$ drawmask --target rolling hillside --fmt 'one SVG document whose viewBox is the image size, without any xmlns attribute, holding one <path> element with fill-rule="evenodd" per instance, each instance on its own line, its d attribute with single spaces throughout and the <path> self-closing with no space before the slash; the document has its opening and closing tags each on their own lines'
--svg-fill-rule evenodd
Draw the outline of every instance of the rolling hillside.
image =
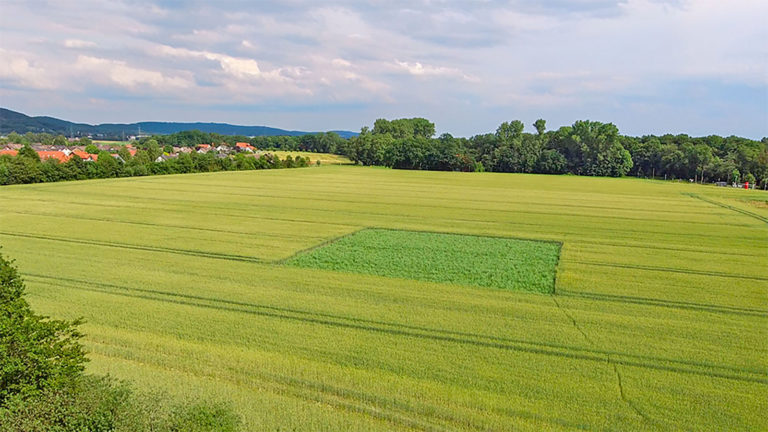
<svg viewBox="0 0 768 432">
<path fill-rule="evenodd" d="M 191 123 L 169 122 L 143 122 L 126 124 L 110 123 L 95 125 L 71 122 L 51 117 L 43 116 L 31 117 L 24 114 L 4 108 L 0 108 L 0 134 L 7 134 L 14 131 L 21 134 L 28 132 L 60 134 L 77 136 L 90 135 L 101 138 L 113 137 L 118 138 L 124 135 L 147 134 L 169 134 L 189 130 L 199 130 L 203 132 L 216 133 L 223 135 L 266 136 L 298 136 L 314 132 L 295 131 L 263 126 L 246 126 L 223 123 Z M 348 131 L 333 131 L 346 138 L 357 135 L 356 133 Z"/>
</svg>

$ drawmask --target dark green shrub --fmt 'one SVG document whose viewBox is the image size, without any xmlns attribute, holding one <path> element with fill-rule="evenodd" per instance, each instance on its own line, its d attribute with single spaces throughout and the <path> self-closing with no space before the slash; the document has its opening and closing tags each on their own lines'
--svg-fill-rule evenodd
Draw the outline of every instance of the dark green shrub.
<svg viewBox="0 0 768 432">
<path fill-rule="evenodd" d="M 77 328 L 80 321 L 52 320 L 34 313 L 24 298 L 24 283 L 14 265 L 0 254 L 0 432 L 151 432 L 200 432 L 237 431 L 240 419 L 227 405 L 206 403 L 172 404 L 166 396 L 134 393 L 128 385 L 108 377 L 83 375 L 84 364 L 87 360 L 78 339 L 82 337 Z"/>
</svg>

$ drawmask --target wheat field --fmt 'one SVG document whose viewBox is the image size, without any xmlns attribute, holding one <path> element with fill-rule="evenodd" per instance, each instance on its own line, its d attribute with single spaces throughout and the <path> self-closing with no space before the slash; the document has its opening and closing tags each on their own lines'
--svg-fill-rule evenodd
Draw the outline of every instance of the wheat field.
<svg viewBox="0 0 768 432">
<path fill-rule="evenodd" d="M 767 430 L 768 410 L 768 211 L 765 192 L 646 180 L 481 173 L 417 172 L 325 164 L 311 168 L 164 176 L 0 187 L 0 244 L 4 255 L 14 258 L 28 285 L 28 298 L 37 311 L 59 318 L 83 317 L 91 371 L 134 381 L 138 387 L 164 390 L 177 397 L 195 397 L 231 401 L 248 430 L 312 431 L 471 430 Z M 360 230 L 372 228 L 537 240 L 561 244 L 553 294 L 444 282 L 289 265 L 284 260 Z"/>
</svg>

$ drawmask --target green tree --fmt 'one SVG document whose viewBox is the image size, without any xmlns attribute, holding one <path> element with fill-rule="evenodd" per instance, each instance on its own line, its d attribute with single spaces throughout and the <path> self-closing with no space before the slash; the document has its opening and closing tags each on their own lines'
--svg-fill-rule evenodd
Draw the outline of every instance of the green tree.
<svg viewBox="0 0 768 432">
<path fill-rule="evenodd" d="M 39 154 L 28 144 L 25 144 L 18 152 L 18 156 L 21 158 L 25 158 L 34 161 L 39 162 L 40 160 Z"/>
<path fill-rule="evenodd" d="M 52 320 L 34 313 L 24 298 L 25 285 L 13 263 L 0 254 L 0 432 L 176 432 L 180 431 L 211 432 L 215 431 L 234 432 L 239 428 L 240 420 L 227 405 L 195 402 L 181 405 L 169 404 L 165 398 L 136 395 L 127 385 L 105 377 L 83 375 L 86 358 L 79 341 L 82 336 L 77 328 L 81 321 Z"/>
<path fill-rule="evenodd" d="M 537 161 L 536 170 L 537 173 L 548 174 L 562 174 L 566 172 L 567 164 L 566 158 L 556 150 L 549 149 L 541 152 L 539 160 Z"/>
<path fill-rule="evenodd" d="M 67 138 L 62 135 L 58 135 L 54 138 L 53 143 L 53 145 L 60 146 L 66 146 L 68 143 Z"/>
<path fill-rule="evenodd" d="M 755 176 L 753 174 L 749 173 L 745 176 L 745 181 L 749 183 L 752 187 L 754 187 L 756 180 Z"/>
<path fill-rule="evenodd" d="M 285 159 L 284 160 L 283 164 L 285 168 L 294 168 L 294 159 L 290 156 L 292 155 L 287 155 Z"/>
<path fill-rule="evenodd" d="M 162 155 L 162 151 L 159 145 L 157 140 L 153 139 L 149 139 L 145 144 L 145 147 L 149 160 L 152 161 L 156 160 L 160 156 Z"/>
<path fill-rule="evenodd" d="M 99 154 L 100 150 L 99 149 L 96 145 L 92 144 L 88 144 L 90 145 L 86 145 L 85 150 L 86 153 L 93 154 Z"/>
<path fill-rule="evenodd" d="M 7 137 L 9 142 L 11 143 L 15 143 L 22 144 L 23 142 L 23 137 L 19 134 L 15 132 L 11 132 Z"/>
<path fill-rule="evenodd" d="M 515 121 L 502 123 L 497 129 L 496 134 L 498 147 L 494 150 L 493 157 L 493 170 L 501 172 L 533 172 L 540 153 L 542 141 L 528 134 L 523 133 L 524 126 L 522 122 L 518 120 L 513 120 Z"/>
<path fill-rule="evenodd" d="M 129 150 L 125 146 L 121 146 L 118 151 L 117 153 L 123 160 L 127 162 L 131 160 L 131 154 Z"/>
<path fill-rule="evenodd" d="M 592 121 L 577 121 L 570 127 L 563 127 L 557 133 L 553 141 L 556 150 L 560 151 L 566 158 L 568 162 L 568 170 L 575 174 L 597 176 L 624 176 L 633 166 L 631 156 L 627 150 L 621 145 L 620 136 L 617 127 L 610 123 L 603 123 Z"/>
<path fill-rule="evenodd" d="M 431 138 L 435 133 L 435 124 L 423 118 L 404 118 L 390 121 L 385 119 L 377 119 L 374 123 L 374 127 L 372 133 L 376 135 L 382 135 L 387 134 L 396 139 L 403 139 L 416 137 Z"/>
<path fill-rule="evenodd" d="M 78 321 L 69 321 L 51 320 L 34 313 L 23 296 L 25 291 L 24 283 L 14 266 L 0 254 L 0 407 L 6 404 L 10 397 L 26 397 L 35 395 L 48 388 L 66 385 L 72 382 L 82 371 L 86 360 L 84 352 L 79 342 L 81 335 L 77 329 Z"/>
<path fill-rule="evenodd" d="M 23 184 L 36 183 L 44 181 L 41 168 L 42 165 L 40 161 L 25 157 L 17 157 L 12 160 L 10 164 L 7 165 L 8 169 L 8 184 Z"/>
<path fill-rule="evenodd" d="M 105 151 L 98 152 L 98 157 L 95 163 L 98 169 L 100 176 L 104 178 L 109 178 L 118 177 L 121 169 L 120 162 L 112 156 L 109 152 Z"/>
</svg>

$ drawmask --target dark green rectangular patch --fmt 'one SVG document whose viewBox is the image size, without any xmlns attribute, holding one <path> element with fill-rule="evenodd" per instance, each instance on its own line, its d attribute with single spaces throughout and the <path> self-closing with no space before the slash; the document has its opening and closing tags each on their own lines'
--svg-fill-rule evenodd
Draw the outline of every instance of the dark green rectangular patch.
<svg viewBox="0 0 768 432">
<path fill-rule="evenodd" d="M 289 259 L 286 264 L 295 266 L 428 281 L 547 293 L 554 292 L 556 266 L 559 258 L 560 244 L 552 242 L 506 238 L 382 229 L 365 229 Z"/>
</svg>

